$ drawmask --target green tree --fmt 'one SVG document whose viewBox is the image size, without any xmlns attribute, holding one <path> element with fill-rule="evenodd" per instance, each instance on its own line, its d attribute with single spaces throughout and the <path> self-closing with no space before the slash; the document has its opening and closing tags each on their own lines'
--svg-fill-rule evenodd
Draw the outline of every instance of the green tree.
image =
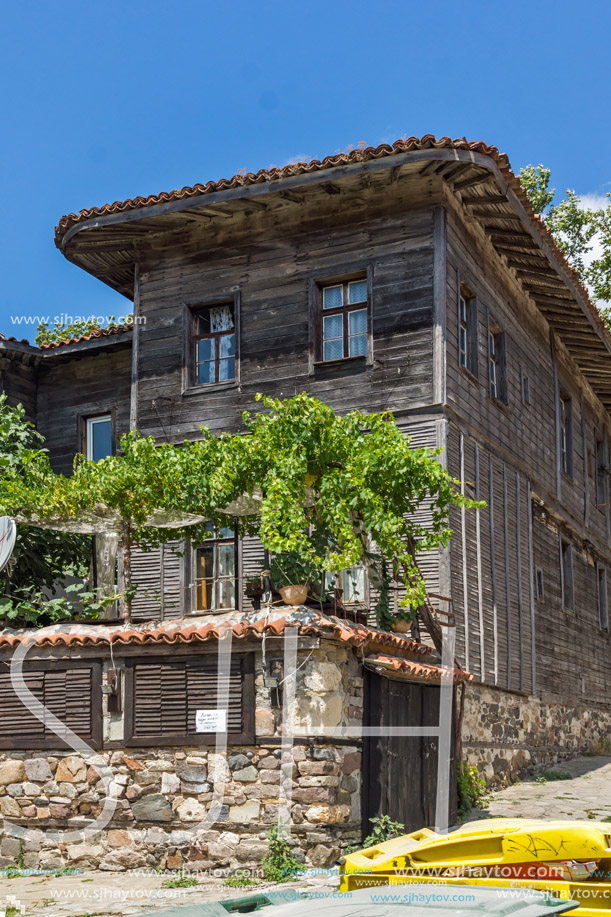
<svg viewBox="0 0 611 917">
<path fill-rule="evenodd" d="M 84 577 L 88 576 L 91 553 L 91 539 L 82 535 L 52 531 L 35 526 L 20 525 L 12 558 L 2 577 L 0 611 L 10 624 L 33 623 L 39 620 L 47 623 L 56 618 L 64 618 L 70 616 L 69 603 L 64 600 L 53 600 L 58 582 L 67 576 Z M 0 394 L 0 503 L 12 486 L 19 485 L 27 469 L 36 466 L 48 473 L 48 479 L 53 478 L 46 451 L 43 446 L 44 439 L 27 420 L 22 406 L 10 407 L 4 394 Z"/>
<path fill-rule="evenodd" d="M 594 208 L 585 206 L 574 190 L 567 189 L 565 198 L 558 203 L 553 203 L 557 191 L 549 186 L 551 172 L 541 164 L 537 166 L 529 165 L 520 171 L 519 178 L 532 203 L 533 208 L 544 220 L 570 263 L 578 272 L 583 284 L 587 286 L 594 301 L 603 301 L 599 310 L 609 325 L 609 307 L 603 303 L 611 301 L 611 204 Z M 591 257 L 596 245 L 600 252 Z M 606 197 L 611 200 L 611 193 L 607 193 Z"/>
</svg>

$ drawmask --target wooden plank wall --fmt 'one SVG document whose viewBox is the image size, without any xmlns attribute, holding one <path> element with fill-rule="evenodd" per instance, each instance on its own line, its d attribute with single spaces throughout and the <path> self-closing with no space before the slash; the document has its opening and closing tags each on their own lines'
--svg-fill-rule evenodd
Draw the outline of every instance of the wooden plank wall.
<svg viewBox="0 0 611 917">
<path fill-rule="evenodd" d="M 31 422 L 35 423 L 37 419 L 36 404 L 36 367 L 31 363 L 25 363 L 17 359 L 11 359 L 0 354 L 0 392 L 6 392 L 9 404 L 14 406 L 20 403 L 25 407 L 27 417 Z"/>
<path fill-rule="evenodd" d="M 358 407 L 364 410 L 405 409 L 429 404 L 432 397 L 433 220 L 429 185 L 398 182 L 392 193 L 377 183 L 359 199 L 345 201 L 338 195 L 330 195 L 291 223 L 286 215 L 280 226 L 271 214 L 253 213 L 248 233 L 227 228 L 210 239 L 197 233 L 172 249 L 143 251 L 139 279 L 139 305 L 146 324 L 139 327 L 138 428 L 173 441 L 197 435 L 201 422 L 216 430 L 241 428 L 241 411 L 257 407 L 253 397 L 260 391 L 284 398 L 305 390 L 342 410 Z M 363 361 L 310 368 L 309 295 L 314 281 L 369 269 L 372 277 L 374 361 L 370 366 Z M 240 384 L 206 389 L 182 396 L 183 303 L 193 305 L 240 292 Z"/>
<path fill-rule="evenodd" d="M 455 607 L 460 619 L 459 650 L 472 672 L 483 682 L 560 699 L 575 700 L 570 673 L 587 667 L 588 697 L 594 702 L 604 703 L 611 687 L 611 637 L 598 626 L 596 567 L 592 556 L 611 566 L 608 532 L 608 506 L 596 506 L 592 464 L 595 430 L 608 431 L 608 418 L 561 344 L 551 337 L 549 327 L 475 225 L 465 223 L 454 200 L 448 199 L 447 238 L 447 394 L 449 470 L 459 478 L 464 469 L 465 492 L 487 501 L 483 510 L 453 511 L 450 569 Z M 542 501 L 574 545 L 576 617 L 582 628 L 574 628 L 561 607 L 558 534 L 550 541 L 549 533 L 532 516 L 531 489 L 537 506 Z M 459 279 L 478 297 L 478 379 L 461 369 L 458 362 L 457 321 Z M 508 405 L 502 405 L 489 397 L 487 331 L 490 316 L 506 333 Z M 573 475 L 558 474 L 556 378 L 573 400 Z M 534 598 L 535 567 L 541 567 L 549 590 L 544 601 Z M 531 403 L 522 402 L 522 374 L 529 376 Z M 586 645 L 592 654 L 586 667 L 581 662 Z M 582 547 L 589 542 L 590 562 Z"/>
<path fill-rule="evenodd" d="M 44 364 L 39 370 L 38 395 L 38 429 L 45 436 L 54 470 L 66 474 L 72 471 L 74 455 L 81 449 L 81 418 L 108 412 L 115 416 L 115 446 L 118 450 L 120 436 L 129 431 L 129 417 L 131 374 L 131 346 L 112 351 L 75 355 L 68 359 Z"/>
</svg>

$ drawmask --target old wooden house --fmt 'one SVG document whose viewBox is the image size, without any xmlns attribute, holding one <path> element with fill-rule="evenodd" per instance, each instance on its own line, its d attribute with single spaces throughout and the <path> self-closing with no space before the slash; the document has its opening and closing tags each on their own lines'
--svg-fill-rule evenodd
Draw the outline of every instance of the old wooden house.
<svg viewBox="0 0 611 917">
<path fill-rule="evenodd" d="M 511 779 L 527 768 L 572 756 L 608 734 L 611 725 L 608 578 L 611 561 L 608 463 L 611 395 L 611 339 L 592 303 L 529 202 L 504 155 L 488 145 L 428 136 L 249 174 L 68 215 L 56 227 L 56 244 L 64 256 L 133 301 L 134 324 L 43 348 L 0 338 L 0 379 L 11 400 L 21 400 L 45 437 L 57 470 L 68 472 L 77 451 L 93 459 L 117 449 L 120 435 L 131 428 L 172 443 L 197 437 L 201 423 L 215 431 L 240 429 L 242 410 L 254 408 L 256 392 L 286 397 L 305 390 L 338 409 L 389 410 L 415 445 L 443 448 L 440 459 L 468 494 L 486 502 L 481 510 L 454 512 L 450 546 L 420 558 L 432 594 L 450 597 L 457 620 L 457 656 L 473 678 L 467 689 L 462 731 L 465 756 L 481 765 L 490 781 Z M 138 806 L 146 831 L 115 843 L 159 862 L 163 831 L 149 826 L 152 815 L 173 831 L 176 863 L 190 858 L 179 824 L 200 816 L 212 798 L 209 772 L 222 766 L 193 742 L 189 708 L 165 709 L 162 696 L 174 683 L 185 697 L 206 671 L 188 667 L 227 621 L 245 643 L 235 676 L 244 686 L 235 720 L 235 745 L 227 817 L 255 851 L 261 826 L 270 821 L 263 772 L 277 768 L 278 725 L 260 668 L 261 634 L 277 640 L 286 624 L 257 623 L 243 583 L 262 566 L 261 546 L 253 539 L 238 541 L 228 529 L 178 555 L 168 548 L 135 559 L 149 592 L 135 602 L 132 629 L 103 625 L 41 637 L 32 658 L 56 671 L 64 658 L 66 685 L 73 665 L 91 685 L 107 671 L 109 642 L 125 668 L 122 709 L 99 722 L 90 710 L 92 738 L 114 768 L 127 823 Z M 360 722 L 373 690 L 366 672 L 395 674 L 413 688 L 439 676 L 429 646 L 383 634 L 365 623 L 301 620 L 301 652 L 314 654 L 304 670 L 305 721 Z M 304 848 L 312 862 L 350 837 L 363 799 L 367 814 L 387 810 L 394 784 L 382 781 L 375 801 L 361 795 L 377 766 L 375 746 L 356 743 L 319 743 L 299 750 L 295 819 L 312 829 Z M 20 807 L 21 796 L 4 795 L 4 814 L 40 821 L 75 817 L 58 777 L 47 776 L 57 801 Z M 370 585 L 362 571 L 352 571 L 343 584 L 347 606 L 371 607 Z M 22 784 L 39 765 L 7 753 L 5 787 Z M 419 788 L 426 777 L 426 741 L 421 739 L 409 771 Z M 234 843 L 231 826 L 207 841 L 211 861 Z M 29 744 L 12 740 L 0 723 L 0 748 L 54 748 L 44 736 Z M 86 768 L 54 758 L 87 798 Z M 7 661 L 21 635 L 0 633 L 0 652 Z M 86 854 L 95 861 L 120 859 L 105 848 Z M 424 696 L 402 694 L 407 706 L 428 703 Z M 100 803 L 85 798 L 77 815 Z M 430 821 L 430 810 L 405 817 Z M 161 660 L 172 646 L 173 665 Z"/>
</svg>

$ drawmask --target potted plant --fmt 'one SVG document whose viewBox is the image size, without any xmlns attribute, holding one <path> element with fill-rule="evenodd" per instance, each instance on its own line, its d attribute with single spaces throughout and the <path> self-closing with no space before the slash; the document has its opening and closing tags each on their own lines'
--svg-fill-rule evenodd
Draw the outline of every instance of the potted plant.
<svg viewBox="0 0 611 917">
<path fill-rule="evenodd" d="M 309 588 L 309 582 L 317 574 L 311 562 L 296 552 L 284 552 L 276 555 L 271 565 L 271 574 L 273 582 L 286 604 L 296 606 L 303 604 L 307 599 Z"/>
</svg>

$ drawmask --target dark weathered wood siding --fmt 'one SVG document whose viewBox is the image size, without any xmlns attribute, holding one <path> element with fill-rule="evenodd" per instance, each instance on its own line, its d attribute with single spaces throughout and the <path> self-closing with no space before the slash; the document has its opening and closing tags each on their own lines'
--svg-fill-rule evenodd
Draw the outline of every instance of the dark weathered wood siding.
<svg viewBox="0 0 611 917">
<path fill-rule="evenodd" d="M 35 362 L 28 358 L 16 357 L 11 357 L 0 351 L 0 392 L 6 393 L 10 405 L 23 404 L 27 417 L 30 421 L 35 423 L 37 418 L 36 401 L 37 372 Z"/>
<path fill-rule="evenodd" d="M 469 668 L 483 681 L 516 690 L 566 698 L 575 696 L 577 675 L 584 668 L 589 700 L 601 703 L 607 701 L 611 678 L 611 637 L 599 626 L 595 559 L 610 566 L 608 506 L 596 506 L 592 464 L 595 430 L 601 431 L 608 441 L 608 418 L 567 352 L 475 224 L 464 222 L 453 202 L 449 201 L 447 228 L 447 401 L 450 472 L 465 479 L 465 493 L 486 501 L 486 509 L 453 513 L 451 552 L 452 593 L 460 621 L 459 649 Z M 465 282 L 477 299 L 478 331 L 478 379 L 458 366 L 458 282 Z M 532 517 L 533 506 L 544 505 L 574 545 L 575 611 L 563 612 L 560 599 L 559 537 Z M 491 318 L 506 332 L 507 405 L 490 398 L 488 379 L 488 324 Z M 558 419 L 558 383 L 572 398 L 572 475 L 559 472 Z M 535 598 L 535 568 L 542 569 L 546 592 L 544 600 Z M 530 403 L 523 403 L 522 374 L 530 379 Z"/>
<path fill-rule="evenodd" d="M 82 449 L 82 420 L 86 417 L 104 413 L 113 414 L 115 450 L 119 447 L 120 436 L 129 430 L 130 389 L 131 383 L 131 347 L 126 347 L 110 352 L 104 351 L 68 356 L 62 354 L 52 361 L 47 360 L 39 370 L 38 389 L 38 429 L 45 436 L 54 469 L 68 475 L 72 469 L 74 456 Z"/>
</svg>

